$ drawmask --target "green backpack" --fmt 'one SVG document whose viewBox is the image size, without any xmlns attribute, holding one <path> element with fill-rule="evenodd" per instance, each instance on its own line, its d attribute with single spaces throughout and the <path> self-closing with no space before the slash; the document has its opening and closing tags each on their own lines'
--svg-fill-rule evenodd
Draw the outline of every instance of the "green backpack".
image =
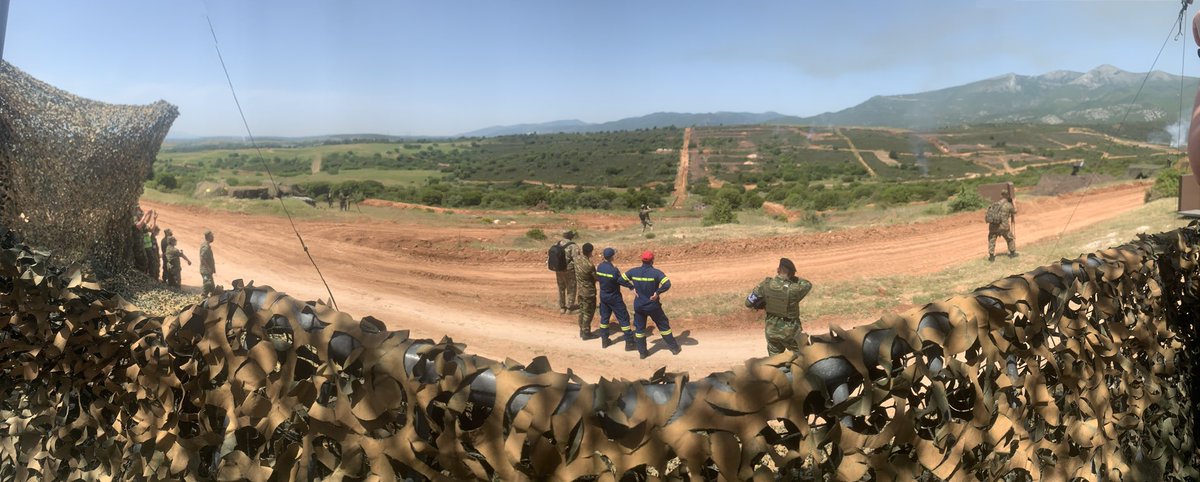
<svg viewBox="0 0 1200 482">
<path fill-rule="evenodd" d="M 988 207 L 985 213 L 985 221 L 990 224 L 1000 224 L 1004 222 L 1003 201 L 999 201 L 992 204 Z"/>
</svg>

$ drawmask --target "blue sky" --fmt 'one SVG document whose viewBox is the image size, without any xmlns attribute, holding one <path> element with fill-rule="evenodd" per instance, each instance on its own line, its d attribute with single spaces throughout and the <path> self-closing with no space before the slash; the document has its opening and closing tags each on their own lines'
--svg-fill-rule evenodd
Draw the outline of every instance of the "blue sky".
<svg viewBox="0 0 1200 482">
<path fill-rule="evenodd" d="M 114 103 L 148 103 L 162 98 L 180 107 L 173 135 L 240 135 L 243 131 L 216 55 L 204 15 L 210 15 L 247 117 L 256 135 L 308 135 L 367 132 L 400 135 L 451 135 L 492 125 L 571 119 L 601 122 L 656 112 L 773 111 L 795 115 L 811 115 L 850 107 L 875 95 L 910 93 L 951 86 L 1011 72 L 1034 75 L 1057 69 L 1087 71 L 1103 63 L 1143 73 L 1150 65 L 1179 7 L 1178 1 L 998 0 L 837 2 L 793 1 L 364 1 L 100 1 L 13 0 L 3 58 L 45 82 L 86 97 Z M 1169 45 L 1157 68 L 1178 74 L 1182 42 L 1188 43 L 1188 75 L 1196 75 L 1195 47 L 1187 37 Z"/>
</svg>

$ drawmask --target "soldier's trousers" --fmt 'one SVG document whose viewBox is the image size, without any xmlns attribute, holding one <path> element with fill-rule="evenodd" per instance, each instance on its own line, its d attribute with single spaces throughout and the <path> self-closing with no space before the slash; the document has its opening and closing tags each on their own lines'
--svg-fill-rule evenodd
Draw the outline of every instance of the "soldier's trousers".
<svg viewBox="0 0 1200 482">
<path fill-rule="evenodd" d="M 625 304 L 622 299 L 608 300 L 601 299 L 599 307 L 600 317 L 600 333 L 602 337 L 607 337 L 610 326 L 609 321 L 614 316 L 623 334 L 625 341 L 630 344 L 634 343 L 634 336 L 630 322 L 630 318 Z"/>
<path fill-rule="evenodd" d="M 164 281 L 170 286 L 177 288 L 181 287 L 181 270 L 177 268 L 173 269 L 168 268 L 168 269 L 164 274 Z"/>
<path fill-rule="evenodd" d="M 988 245 L 988 252 L 989 256 L 994 256 L 995 248 L 995 244 L 997 237 L 1002 237 L 1005 239 L 1009 253 L 1015 253 L 1016 251 L 1015 237 L 1010 230 L 1001 229 L 998 227 L 993 227 L 989 224 Z"/>
<path fill-rule="evenodd" d="M 800 333 L 802 328 L 799 320 L 790 320 L 782 317 L 768 316 L 765 322 L 765 332 L 768 354 L 773 356 L 781 353 L 785 350 L 798 351 L 798 346 L 796 336 Z"/>
<path fill-rule="evenodd" d="M 154 248 L 146 248 L 146 254 L 148 261 L 148 268 L 147 273 L 151 278 L 156 279 L 158 278 L 160 270 L 160 265 L 161 259 Z"/>
<path fill-rule="evenodd" d="M 555 271 L 558 291 L 560 309 L 571 309 L 575 307 L 577 302 L 577 282 L 573 270 L 568 270 L 564 271 Z"/>
<path fill-rule="evenodd" d="M 672 349 L 678 349 L 679 345 L 674 338 L 669 322 L 669 319 L 661 307 L 661 306 L 650 309 L 635 309 L 633 320 L 634 324 L 635 335 L 638 351 L 643 355 L 647 353 L 646 338 L 646 319 L 649 318 L 654 322 L 665 343 Z"/>
<path fill-rule="evenodd" d="M 581 333 L 587 333 L 591 331 L 591 325 L 595 315 L 597 304 L 597 298 L 595 292 L 589 294 L 580 292 L 578 295 L 579 308 L 578 321 Z"/>
<path fill-rule="evenodd" d="M 203 281 L 203 296 L 207 297 L 213 294 L 216 294 L 216 289 L 212 274 L 203 274 L 202 272 L 201 276 Z"/>
</svg>

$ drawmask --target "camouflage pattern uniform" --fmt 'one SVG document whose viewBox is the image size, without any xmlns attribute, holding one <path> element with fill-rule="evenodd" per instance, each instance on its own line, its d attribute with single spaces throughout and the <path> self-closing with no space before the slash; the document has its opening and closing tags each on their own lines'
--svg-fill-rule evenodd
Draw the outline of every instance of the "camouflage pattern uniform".
<svg viewBox="0 0 1200 482">
<path fill-rule="evenodd" d="M 563 238 L 557 244 L 564 246 L 567 263 L 567 268 L 563 271 L 555 271 L 559 298 L 559 307 L 563 310 L 571 310 L 577 308 L 577 283 L 575 277 L 575 267 L 574 260 L 576 256 L 580 255 L 580 248 L 571 239 Z"/>
<path fill-rule="evenodd" d="M 596 270 L 590 259 L 582 254 L 581 250 L 576 250 L 576 256 L 573 261 L 579 310 L 578 319 L 581 337 L 588 340 L 591 336 L 591 325 L 597 306 L 597 281 Z"/>
<path fill-rule="evenodd" d="M 1016 208 L 1008 199 L 1004 199 L 997 201 L 1003 216 L 1003 221 L 999 223 L 989 223 L 988 244 L 988 249 L 989 259 L 994 259 L 995 243 L 997 237 L 1002 237 L 1005 239 L 1010 256 L 1015 256 L 1016 251 L 1015 236 L 1011 230 L 1011 221 L 1016 213 Z"/>
<path fill-rule="evenodd" d="M 650 219 L 651 210 L 648 206 L 644 205 L 639 209 L 639 216 L 642 226 L 643 233 L 647 227 L 652 227 L 653 225 Z"/>
<path fill-rule="evenodd" d="M 162 266 L 163 267 L 161 280 L 169 284 L 168 272 L 167 251 L 170 245 L 170 241 L 175 238 L 170 234 L 164 234 L 164 236 L 160 242 L 160 255 L 163 261 Z"/>
<path fill-rule="evenodd" d="M 215 273 L 215 263 L 209 242 L 207 240 L 200 246 L 200 265 L 199 269 L 203 282 L 203 296 L 208 296 L 216 293 L 216 289 L 213 277 Z"/>
<path fill-rule="evenodd" d="M 156 279 L 159 275 L 160 271 L 160 265 L 161 257 L 157 254 L 158 245 L 155 233 L 152 230 L 145 233 L 144 247 L 148 263 L 148 269 L 147 274 Z"/>
<path fill-rule="evenodd" d="M 149 263 L 146 258 L 145 239 L 147 235 L 144 228 L 132 227 L 133 234 L 129 245 L 132 249 L 132 256 L 134 268 L 138 271 L 145 272 L 148 270 Z"/>
<path fill-rule="evenodd" d="M 802 278 L 789 278 L 782 276 L 764 279 L 753 291 L 746 301 L 748 307 L 758 308 L 757 300 L 766 311 L 765 333 L 769 355 L 781 354 L 785 350 L 798 351 L 797 336 L 803 332 L 799 316 L 799 302 L 812 290 L 812 283 Z"/>
<path fill-rule="evenodd" d="M 180 265 L 181 252 L 173 246 L 167 246 L 164 252 L 164 280 L 168 285 L 177 288 L 181 286 L 181 263 Z"/>
</svg>

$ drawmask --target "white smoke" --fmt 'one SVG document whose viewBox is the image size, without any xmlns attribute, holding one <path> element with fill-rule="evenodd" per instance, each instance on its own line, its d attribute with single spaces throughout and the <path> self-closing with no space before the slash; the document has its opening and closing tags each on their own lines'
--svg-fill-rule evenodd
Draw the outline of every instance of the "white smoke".
<svg viewBox="0 0 1200 482">
<path fill-rule="evenodd" d="M 1186 147 L 1188 134 L 1190 127 L 1190 119 L 1185 119 L 1170 125 L 1169 125 L 1164 128 L 1167 133 L 1170 137 L 1170 146 L 1178 148 Z"/>
</svg>

